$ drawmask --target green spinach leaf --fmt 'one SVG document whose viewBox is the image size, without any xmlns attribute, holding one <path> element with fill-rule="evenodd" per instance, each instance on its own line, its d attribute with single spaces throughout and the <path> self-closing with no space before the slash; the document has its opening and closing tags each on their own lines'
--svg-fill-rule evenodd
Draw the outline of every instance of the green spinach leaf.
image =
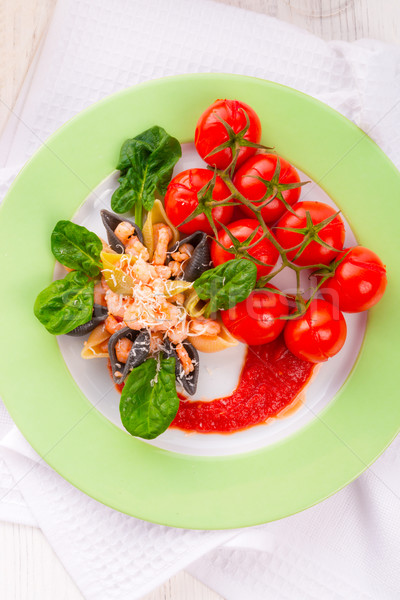
<svg viewBox="0 0 400 600">
<path fill-rule="evenodd" d="M 102 243 L 98 236 L 84 227 L 67 220 L 62 220 L 57 223 L 51 235 L 51 250 L 58 261 L 69 268 L 81 271 L 92 277 L 98 275 L 102 267 L 100 257 L 100 253 L 102 249 Z"/>
<path fill-rule="evenodd" d="M 118 213 L 126 212 L 138 204 L 147 210 L 151 209 L 154 203 L 156 190 L 163 196 L 171 179 L 173 167 L 181 156 L 181 147 L 179 141 L 171 136 L 161 127 L 155 126 L 124 142 L 121 149 L 119 161 L 117 167 L 122 172 L 119 180 L 120 186 L 113 194 L 111 202 L 112 209 Z"/>
<path fill-rule="evenodd" d="M 128 432 L 132 435 L 146 439 L 153 439 L 165 431 L 176 415 L 179 405 L 179 399 L 176 392 L 175 381 L 175 358 L 165 358 L 160 355 L 159 360 L 151 358 L 132 370 L 125 382 L 121 395 L 120 406 L 121 421 Z"/>
<path fill-rule="evenodd" d="M 85 274 L 78 271 L 74 271 L 67 274 L 65 278 L 53 282 L 38 295 L 34 305 L 34 314 L 50 333 L 57 335 L 68 333 L 78 326 L 88 322 L 92 318 L 93 306 L 94 281 L 88 278 Z"/>
<path fill-rule="evenodd" d="M 256 283 L 257 271 L 255 264 L 247 260 L 239 259 L 233 259 L 206 271 L 194 282 L 194 287 L 200 299 L 205 300 L 210 300 L 207 310 L 207 315 L 219 309 L 222 310 L 230 308 L 247 298 L 253 289 Z"/>
</svg>

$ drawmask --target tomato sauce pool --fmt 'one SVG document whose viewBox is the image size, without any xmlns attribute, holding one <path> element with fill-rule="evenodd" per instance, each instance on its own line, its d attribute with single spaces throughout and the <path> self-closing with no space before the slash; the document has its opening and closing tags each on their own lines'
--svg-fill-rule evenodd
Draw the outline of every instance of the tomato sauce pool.
<svg viewBox="0 0 400 600">
<path fill-rule="evenodd" d="M 281 335 L 277 340 L 264 345 L 248 347 L 247 353 L 237 387 L 230 396 L 209 401 L 192 401 L 180 394 L 180 405 L 176 416 L 170 426 L 191 432 L 212 433 L 230 433 L 263 423 L 278 414 L 293 403 L 311 379 L 315 364 L 296 357 L 288 350 Z M 115 384 L 116 388 L 120 394 L 125 384 Z M 108 367 L 111 376 L 111 365 L 108 361 Z"/>
<path fill-rule="evenodd" d="M 227 433 L 248 428 L 257 424 L 265 423 L 268 419 L 276 416 L 293 402 L 310 380 L 315 364 L 295 357 L 287 348 L 281 335 L 276 341 L 264 345 L 248 347 L 247 353 L 237 387 L 232 395 L 207 402 L 201 401 L 190 401 L 181 396 L 181 402 L 176 416 L 171 426 L 187 431 L 207 433 Z"/>
</svg>

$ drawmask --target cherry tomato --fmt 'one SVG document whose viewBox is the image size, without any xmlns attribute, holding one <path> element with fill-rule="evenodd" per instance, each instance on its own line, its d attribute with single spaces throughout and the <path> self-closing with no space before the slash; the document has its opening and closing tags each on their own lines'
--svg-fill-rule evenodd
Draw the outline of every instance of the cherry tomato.
<svg viewBox="0 0 400 600">
<path fill-rule="evenodd" d="M 313 299 L 305 314 L 297 319 L 287 321 L 284 333 L 285 342 L 289 350 L 296 356 L 314 363 L 323 362 L 329 358 L 337 354 L 342 348 L 346 338 L 347 330 L 346 322 L 340 310 L 327 301 L 320 299 Z"/>
<path fill-rule="evenodd" d="M 280 190 L 285 201 L 290 205 L 296 204 L 300 196 L 300 187 L 286 190 L 283 188 L 287 184 L 295 184 L 300 182 L 300 178 L 298 173 L 294 167 L 280 156 L 280 171 L 278 176 L 277 169 L 277 155 L 273 154 L 258 154 L 248 159 L 238 170 L 234 176 L 233 183 L 240 193 L 257 206 L 260 204 L 255 201 L 261 200 L 267 193 L 271 196 Z M 286 209 L 284 203 L 276 197 L 262 209 L 261 213 L 266 223 L 271 224 L 275 222 L 282 216 Z M 255 216 L 250 208 L 243 206 L 242 210 L 250 216 Z M 268 185 L 257 179 L 259 177 L 271 183 Z"/>
<path fill-rule="evenodd" d="M 193 168 L 182 172 L 175 176 L 168 186 L 164 202 L 167 215 L 170 220 L 181 232 L 189 234 L 198 231 L 202 231 L 209 234 L 213 233 L 211 226 L 205 214 L 201 213 L 183 225 L 179 225 L 192 214 L 199 204 L 199 200 L 198 193 L 210 182 L 213 177 L 213 172 L 206 169 Z M 219 229 L 218 220 L 224 224 L 229 223 L 233 213 L 233 206 L 213 207 L 211 212 L 215 225 Z M 230 196 L 230 191 L 220 177 L 217 176 L 212 194 L 212 201 L 222 201 Z"/>
<path fill-rule="evenodd" d="M 239 144 L 240 148 L 236 164 L 238 166 L 255 153 L 256 148 L 241 145 L 242 139 L 259 144 L 261 137 L 261 124 L 257 115 L 251 107 L 244 103 L 236 100 L 219 99 L 209 106 L 199 118 L 195 132 L 195 145 L 198 153 L 205 162 L 220 169 L 226 169 L 231 163 L 233 159 L 232 148 Z M 237 135 L 231 138 L 225 126 L 221 121 L 220 117 L 228 124 Z M 209 154 L 222 144 L 231 140 L 231 145 L 213 154 Z M 246 126 L 246 113 L 249 121 L 249 128 L 244 134 L 240 134 Z"/>
<path fill-rule="evenodd" d="M 324 226 L 323 222 L 333 216 L 337 211 L 328 205 L 320 202 L 304 201 L 296 204 L 292 207 L 296 214 L 287 211 L 277 224 L 274 233 L 276 238 L 283 248 L 288 249 L 298 247 L 292 251 L 287 253 L 287 257 L 296 264 L 303 266 L 319 264 L 327 265 L 338 256 L 339 252 L 343 247 L 345 236 L 345 230 L 343 222 L 339 214 Z M 312 240 L 300 254 L 301 246 L 307 236 Z M 303 233 L 285 230 L 280 228 L 290 228 L 303 229 Z M 319 239 L 332 248 L 327 248 L 316 241 Z M 311 218 L 312 224 L 307 224 L 307 212 Z"/>
<path fill-rule="evenodd" d="M 338 305 L 341 311 L 354 313 L 367 310 L 376 304 L 384 294 L 387 282 L 385 266 L 377 255 L 366 247 L 356 246 L 345 250 L 335 260 L 340 263 L 336 268 L 334 276 L 328 279 L 320 288 L 322 295 L 331 302 Z"/>
<path fill-rule="evenodd" d="M 231 334 L 239 340 L 249 345 L 258 345 L 268 343 L 276 339 L 284 328 L 286 322 L 282 317 L 288 316 L 288 303 L 285 297 L 278 293 L 265 289 L 257 289 L 252 292 L 247 299 L 239 303 L 234 307 L 225 311 L 221 311 L 222 321 Z M 275 286 L 269 284 L 269 288 L 279 291 Z"/>
<path fill-rule="evenodd" d="M 265 266 L 256 264 L 258 276 L 266 275 L 271 272 L 279 257 L 279 252 L 271 242 L 265 237 L 259 243 L 249 250 L 249 254 L 259 261 L 265 263 Z M 256 219 L 243 219 L 230 223 L 227 227 L 234 237 L 240 242 L 245 242 L 257 229 L 257 232 L 250 244 L 251 245 L 263 236 L 263 230 Z M 246 257 L 245 251 L 246 247 L 239 248 L 237 256 L 225 250 L 214 240 L 211 246 L 211 257 L 214 264 L 216 266 L 234 258 Z M 233 243 L 225 231 L 220 230 L 218 236 L 218 240 L 226 248 L 233 248 Z"/>
</svg>

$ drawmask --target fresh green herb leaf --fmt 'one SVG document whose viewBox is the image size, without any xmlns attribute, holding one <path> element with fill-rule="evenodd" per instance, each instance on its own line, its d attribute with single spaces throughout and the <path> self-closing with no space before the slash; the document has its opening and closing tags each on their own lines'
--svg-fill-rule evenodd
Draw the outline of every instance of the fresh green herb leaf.
<svg viewBox="0 0 400 600">
<path fill-rule="evenodd" d="M 38 295 L 34 305 L 34 314 L 50 333 L 56 335 L 66 334 L 78 326 L 88 322 L 92 318 L 93 306 L 94 281 L 88 278 L 84 273 L 78 271 L 74 271 L 67 274 L 65 278 L 53 282 Z"/>
<path fill-rule="evenodd" d="M 227 309 L 246 299 L 253 289 L 256 283 L 257 271 L 255 264 L 247 260 L 239 259 L 234 259 L 226 262 L 212 269 L 205 271 L 194 283 L 194 287 L 200 299 L 205 300 L 210 300 L 207 310 L 208 315 L 209 314 L 219 309 Z"/>
<path fill-rule="evenodd" d="M 124 426 L 131 435 L 147 439 L 153 439 L 165 431 L 176 415 L 179 405 L 179 399 L 176 392 L 175 381 L 175 358 L 165 358 L 160 355 L 158 360 L 151 358 L 132 370 L 126 381 L 121 395 L 120 406 L 121 419 Z"/>
<path fill-rule="evenodd" d="M 178 140 L 172 137 L 161 127 L 155 126 L 124 142 L 121 149 L 119 161 L 117 167 L 122 172 L 119 180 L 120 186 L 113 194 L 111 202 L 112 209 L 118 213 L 125 213 L 138 203 L 147 210 L 151 209 L 154 203 L 156 190 L 163 196 L 172 176 L 173 167 L 181 156 L 181 147 Z"/>
<path fill-rule="evenodd" d="M 84 227 L 67 220 L 62 220 L 57 223 L 51 235 L 51 249 L 56 259 L 62 264 L 74 270 L 82 271 L 88 275 L 93 277 L 99 274 L 102 267 L 100 257 L 100 253 L 102 249 L 102 243 L 98 236 Z"/>
</svg>

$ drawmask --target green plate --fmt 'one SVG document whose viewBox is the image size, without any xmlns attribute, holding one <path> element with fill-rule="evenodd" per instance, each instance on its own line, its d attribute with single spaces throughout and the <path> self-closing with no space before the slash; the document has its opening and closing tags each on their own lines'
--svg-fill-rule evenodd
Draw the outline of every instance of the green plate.
<svg viewBox="0 0 400 600">
<path fill-rule="evenodd" d="M 102 503 L 139 518 L 177 527 L 217 529 L 254 525 L 285 517 L 319 502 L 354 479 L 373 462 L 400 429 L 400 375 L 398 350 L 400 275 L 397 262 L 400 251 L 398 230 L 400 175 L 391 162 L 363 131 L 324 104 L 289 88 L 261 80 L 230 75 L 200 74 L 152 81 L 127 90 L 98 103 L 74 118 L 48 140 L 18 175 L 0 211 L 0 243 L 2 294 L 0 299 L 3 347 L 0 370 L 2 396 L 15 422 L 36 451 L 68 481 Z M 183 142 L 192 140 L 198 115 L 215 99 L 223 97 L 240 99 L 251 105 L 261 117 L 264 140 L 321 185 L 342 209 L 361 243 L 374 249 L 388 266 L 389 286 L 381 303 L 370 312 L 364 344 L 353 372 L 329 406 L 308 425 L 285 440 L 258 451 L 225 457 L 196 457 L 165 451 L 133 438 L 105 419 L 82 394 L 63 361 L 56 339 L 47 333 L 32 315 L 35 295 L 51 281 L 54 265 L 48 242 L 56 220 L 71 218 L 93 188 L 113 171 L 122 141 L 157 123 Z"/>
</svg>

